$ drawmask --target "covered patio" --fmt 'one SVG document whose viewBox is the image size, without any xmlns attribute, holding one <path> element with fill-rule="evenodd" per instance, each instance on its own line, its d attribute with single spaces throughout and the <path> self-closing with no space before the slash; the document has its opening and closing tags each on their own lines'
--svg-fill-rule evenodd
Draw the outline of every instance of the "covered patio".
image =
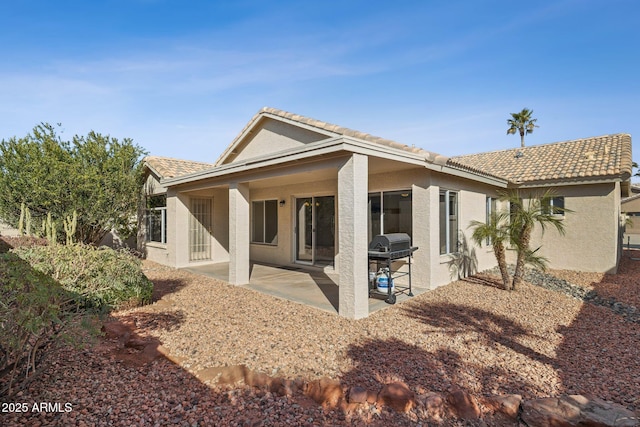
<svg viewBox="0 0 640 427">
<path fill-rule="evenodd" d="M 279 266 L 263 263 L 251 262 L 249 283 L 241 286 L 249 289 L 269 295 L 307 305 L 333 313 L 338 314 L 339 290 L 337 273 L 328 273 L 321 268 Z M 187 267 L 182 269 L 193 273 L 203 275 L 227 282 L 229 278 L 229 262 Z M 384 301 L 384 297 L 372 296 L 368 301 L 369 313 L 391 306 Z M 403 293 L 399 293 L 397 297 L 397 304 L 412 298 Z M 414 296 L 423 293 L 428 289 L 412 287 Z"/>
</svg>

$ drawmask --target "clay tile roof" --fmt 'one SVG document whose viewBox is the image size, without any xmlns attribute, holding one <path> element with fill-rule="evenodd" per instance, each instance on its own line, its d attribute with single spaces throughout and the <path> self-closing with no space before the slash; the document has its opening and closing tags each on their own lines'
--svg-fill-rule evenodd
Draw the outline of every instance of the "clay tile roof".
<svg viewBox="0 0 640 427">
<path fill-rule="evenodd" d="M 209 163 L 177 159 L 173 158 L 154 156 L 146 156 L 143 160 L 143 162 L 155 170 L 160 176 L 160 178 L 171 178 L 184 175 L 203 170 L 212 168 L 215 166 Z"/>
<path fill-rule="evenodd" d="M 489 173 L 519 184 L 547 181 L 557 181 L 624 176 L 625 180 L 631 175 L 631 136 L 627 134 L 614 134 L 536 146 L 452 157 L 446 163 L 451 166 L 472 171 Z"/>
</svg>

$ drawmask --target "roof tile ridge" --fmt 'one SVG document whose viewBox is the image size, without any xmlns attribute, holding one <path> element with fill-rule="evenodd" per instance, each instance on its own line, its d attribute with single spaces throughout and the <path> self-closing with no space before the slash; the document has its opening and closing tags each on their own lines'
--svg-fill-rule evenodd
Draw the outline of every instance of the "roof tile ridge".
<svg viewBox="0 0 640 427">
<path fill-rule="evenodd" d="M 381 137 L 368 133 L 319 120 L 306 116 L 290 113 L 286 111 L 272 107 L 263 107 L 260 112 L 272 114 L 281 117 L 296 121 L 324 130 L 336 133 L 340 135 L 351 137 L 388 146 L 394 148 L 412 152 L 423 155 L 427 161 L 434 162 L 437 160 L 444 163 L 448 157 L 442 155 L 419 147 L 412 146 L 393 140 Z"/>
<path fill-rule="evenodd" d="M 148 155 L 143 158 L 143 161 L 154 160 L 168 160 L 172 161 L 185 162 L 196 163 L 206 165 L 211 165 L 214 163 L 194 160 L 176 158 L 174 157 L 162 156 L 152 155 Z"/>
<path fill-rule="evenodd" d="M 607 134 L 596 136 L 586 137 L 574 139 L 550 142 L 522 147 L 518 147 L 495 150 L 452 156 L 451 159 L 455 161 L 456 158 L 460 158 L 481 155 L 493 154 L 512 151 L 519 151 L 546 147 L 554 145 L 573 143 L 578 143 L 592 140 L 605 139 L 612 139 L 615 137 L 627 137 L 631 138 L 631 135 L 627 133 L 617 133 L 613 134 Z"/>
</svg>

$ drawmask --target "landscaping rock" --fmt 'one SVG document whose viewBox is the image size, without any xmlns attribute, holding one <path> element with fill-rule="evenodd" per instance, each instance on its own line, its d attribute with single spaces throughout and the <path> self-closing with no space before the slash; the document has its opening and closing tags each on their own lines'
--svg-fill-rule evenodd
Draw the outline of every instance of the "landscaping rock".
<svg viewBox="0 0 640 427">
<path fill-rule="evenodd" d="M 485 406 L 492 412 L 498 412 L 503 414 L 514 420 L 518 417 L 519 412 L 522 401 L 522 395 L 512 394 L 511 395 L 499 396 L 493 396 L 485 399 L 484 402 Z"/>
<path fill-rule="evenodd" d="M 426 412 L 432 419 L 438 421 L 446 417 L 447 411 L 446 399 L 442 395 L 438 393 L 430 393 L 421 399 L 423 405 Z"/>
<path fill-rule="evenodd" d="M 447 396 L 446 400 L 454 414 L 459 418 L 466 420 L 476 420 L 480 418 L 481 412 L 475 399 L 475 398 L 465 391 L 458 389 L 453 389 Z"/>
<path fill-rule="evenodd" d="M 525 401 L 522 405 L 522 419 L 528 426 L 545 427 L 572 427 L 582 426 L 605 427 L 625 427 L 640 426 L 640 421 L 634 413 L 619 405 L 607 402 L 601 399 L 577 395 L 571 395 L 555 398 L 547 398 Z"/>
<path fill-rule="evenodd" d="M 415 403 L 415 393 L 409 389 L 406 384 L 399 382 L 395 382 L 385 385 L 379 393 L 378 398 L 378 403 L 388 406 L 399 412 L 407 412 L 411 410 Z"/>
<path fill-rule="evenodd" d="M 343 397 L 343 391 L 339 382 L 326 378 L 321 378 L 323 379 L 313 381 L 306 384 L 303 390 L 305 395 L 311 398 L 319 404 L 323 406 L 323 408 L 336 408 Z"/>
<path fill-rule="evenodd" d="M 349 390 L 347 397 L 348 403 L 365 403 L 367 400 L 368 392 L 365 388 L 358 386 L 352 386 Z"/>
<path fill-rule="evenodd" d="M 637 307 L 618 301 L 612 297 L 605 298 L 601 296 L 596 292 L 571 283 L 565 280 L 535 269 L 525 269 L 524 280 L 532 284 L 551 290 L 563 293 L 571 297 L 599 306 L 605 307 L 622 316 L 628 321 L 636 323 L 640 323 L 640 311 Z M 493 275 L 499 275 L 499 269 L 496 267 L 486 272 Z M 509 272 L 512 276 L 514 272 L 514 267 L 508 266 Z"/>
</svg>

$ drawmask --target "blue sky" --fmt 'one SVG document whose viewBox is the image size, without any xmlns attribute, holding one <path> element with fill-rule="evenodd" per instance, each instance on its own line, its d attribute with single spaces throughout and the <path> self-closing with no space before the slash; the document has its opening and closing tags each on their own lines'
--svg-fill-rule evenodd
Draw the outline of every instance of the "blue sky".
<svg viewBox="0 0 640 427">
<path fill-rule="evenodd" d="M 532 109 L 540 127 L 525 139 L 529 145 L 621 132 L 631 133 L 637 140 L 633 160 L 640 161 L 639 81 L 640 39 L 636 30 L 640 19 L 640 3 L 634 0 L 484 1 L 247 1 L 175 1 L 171 0 L 51 1 L 13 0 L 0 3 L 0 138 L 25 135 L 39 122 L 62 123 L 63 137 L 95 130 L 119 138 L 129 137 L 152 154 L 213 162 L 249 120 L 262 106 L 271 106 L 448 155 L 453 155 L 516 147 L 520 137 L 506 134 L 508 114 L 526 107 Z"/>
</svg>

